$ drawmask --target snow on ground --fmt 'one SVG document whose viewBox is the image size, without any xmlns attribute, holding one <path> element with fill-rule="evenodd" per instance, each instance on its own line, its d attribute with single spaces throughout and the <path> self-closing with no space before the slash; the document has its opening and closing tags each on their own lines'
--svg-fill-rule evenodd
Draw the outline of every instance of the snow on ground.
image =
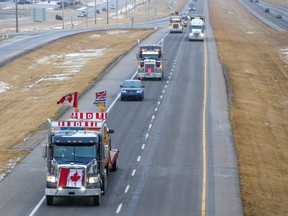
<svg viewBox="0 0 288 216">
<path fill-rule="evenodd" d="M 285 63 L 285 67 L 288 67 L 288 48 L 283 48 L 285 49 L 281 49 L 281 53 L 283 57 Z"/>
<path fill-rule="evenodd" d="M 0 81 L 0 93 L 2 93 L 11 88 L 10 85 L 4 82 Z"/>
<path fill-rule="evenodd" d="M 121 34 L 126 33 L 129 31 L 125 30 L 115 30 L 111 31 L 107 31 L 106 34 L 110 35 Z"/>
<path fill-rule="evenodd" d="M 26 88 L 21 91 L 27 91 L 35 86 L 40 83 L 46 81 L 64 81 L 70 79 L 74 74 L 78 73 L 81 69 L 89 60 L 97 58 L 103 55 L 107 49 L 108 48 L 103 48 L 101 49 L 93 49 L 79 50 L 79 52 L 75 53 L 70 53 L 66 54 L 56 55 L 55 54 L 38 59 L 35 63 L 37 65 L 57 65 L 57 66 L 59 73 L 48 74 L 35 81 L 35 82 L 31 84 Z M 61 59 L 60 63 L 59 59 Z"/>
</svg>

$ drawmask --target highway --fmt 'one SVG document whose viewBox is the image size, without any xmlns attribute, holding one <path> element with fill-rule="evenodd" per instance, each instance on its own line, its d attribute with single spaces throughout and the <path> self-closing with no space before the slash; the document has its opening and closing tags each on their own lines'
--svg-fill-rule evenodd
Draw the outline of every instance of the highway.
<svg viewBox="0 0 288 216">
<path fill-rule="evenodd" d="M 239 0 L 240 3 L 251 13 L 261 21 L 272 28 L 278 31 L 285 32 L 283 31 L 288 31 L 288 8 L 270 4 L 263 1 L 259 1 L 259 3 L 251 2 L 247 0 Z M 276 15 L 279 15 L 277 14 L 282 14 L 282 19 L 276 19 Z M 265 8 L 269 8 L 269 12 L 265 12 Z"/>
<path fill-rule="evenodd" d="M 46 163 L 41 157 L 41 148 L 47 141 L 46 136 L 27 158 L 16 167 L 0 184 L 0 215 L 19 216 L 27 215 L 31 216 L 52 215 L 121 215 L 125 216 L 168 215 L 230 215 L 237 216 L 243 215 L 238 178 L 238 171 L 235 147 L 233 141 L 229 120 L 225 79 L 218 59 L 217 50 L 207 8 L 207 1 L 199 1 L 197 5 L 197 13 L 206 15 L 206 40 L 202 42 L 188 42 L 188 28 L 181 34 L 168 34 L 167 22 L 159 25 L 159 30 L 144 41 L 147 43 L 157 43 L 164 37 L 165 75 L 163 81 L 145 80 L 145 98 L 142 102 L 138 101 L 119 101 L 119 86 L 125 77 L 134 77 L 136 71 L 135 48 L 118 62 L 85 94 L 80 98 L 79 107 L 82 112 L 95 110 L 92 102 L 95 92 L 106 89 L 108 93 L 107 105 L 109 114 L 108 126 L 116 131 L 112 136 L 112 146 L 120 150 L 117 172 L 109 174 L 108 189 L 99 207 L 93 206 L 90 199 L 55 199 L 55 206 L 47 206 L 44 195 L 46 172 Z M 72 110 L 68 110 L 60 119 L 65 119 L 71 114 Z M 1 55 L 0 60 L 9 61 Z"/>
</svg>

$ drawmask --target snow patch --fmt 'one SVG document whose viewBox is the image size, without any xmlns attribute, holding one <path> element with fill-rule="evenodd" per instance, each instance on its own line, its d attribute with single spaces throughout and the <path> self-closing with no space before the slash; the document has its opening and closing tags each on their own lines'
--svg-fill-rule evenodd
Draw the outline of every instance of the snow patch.
<svg viewBox="0 0 288 216">
<path fill-rule="evenodd" d="M 285 49 L 280 49 L 282 55 L 285 63 L 285 67 L 288 67 L 288 48 L 283 48 Z"/>
<path fill-rule="evenodd" d="M 4 82 L 0 81 L 0 93 L 2 93 L 11 88 L 12 87 L 8 84 Z"/>
<path fill-rule="evenodd" d="M 112 31 L 107 31 L 106 34 L 111 35 L 121 34 L 129 32 L 126 30 L 114 30 Z"/>
<path fill-rule="evenodd" d="M 250 34 L 251 34 L 251 35 L 255 33 L 251 31 L 249 31 L 245 33 Z"/>
<path fill-rule="evenodd" d="M 102 35 L 94 34 L 89 37 L 91 38 L 100 38 L 101 36 Z"/>
<path fill-rule="evenodd" d="M 59 73 L 55 73 L 50 75 L 45 76 L 37 80 L 22 91 L 27 91 L 32 88 L 36 85 L 44 81 L 65 81 L 70 79 L 74 74 L 78 73 L 85 64 L 91 59 L 99 57 L 103 55 L 107 49 L 108 48 L 103 48 L 101 49 L 93 49 L 79 50 L 79 52 L 75 53 L 70 53 L 66 54 L 56 55 L 55 54 L 41 58 L 36 61 L 37 64 L 46 65 L 52 65 L 50 64 L 56 65 L 59 70 Z"/>
</svg>

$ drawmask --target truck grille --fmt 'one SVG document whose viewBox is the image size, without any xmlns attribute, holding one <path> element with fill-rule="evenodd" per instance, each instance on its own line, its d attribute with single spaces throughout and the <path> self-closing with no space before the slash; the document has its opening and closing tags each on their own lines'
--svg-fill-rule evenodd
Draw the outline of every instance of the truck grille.
<svg viewBox="0 0 288 216">
<path fill-rule="evenodd" d="M 66 188 L 80 188 L 84 186 L 85 186 L 85 175 L 86 177 L 85 169 L 81 168 L 60 168 L 59 173 L 59 187 Z"/>
<path fill-rule="evenodd" d="M 148 73 L 154 73 L 155 69 L 155 64 L 145 64 L 145 72 Z"/>
<path fill-rule="evenodd" d="M 173 28 L 176 29 L 178 28 L 178 24 L 173 24 Z"/>
</svg>

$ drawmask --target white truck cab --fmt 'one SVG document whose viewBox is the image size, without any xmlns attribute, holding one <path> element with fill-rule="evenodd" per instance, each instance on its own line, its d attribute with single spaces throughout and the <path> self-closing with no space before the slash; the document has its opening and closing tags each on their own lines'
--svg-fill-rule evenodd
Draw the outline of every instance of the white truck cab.
<svg viewBox="0 0 288 216">
<path fill-rule="evenodd" d="M 191 24 L 190 22 L 189 37 L 189 41 L 196 40 L 204 41 L 204 17 L 192 17 Z"/>
</svg>

